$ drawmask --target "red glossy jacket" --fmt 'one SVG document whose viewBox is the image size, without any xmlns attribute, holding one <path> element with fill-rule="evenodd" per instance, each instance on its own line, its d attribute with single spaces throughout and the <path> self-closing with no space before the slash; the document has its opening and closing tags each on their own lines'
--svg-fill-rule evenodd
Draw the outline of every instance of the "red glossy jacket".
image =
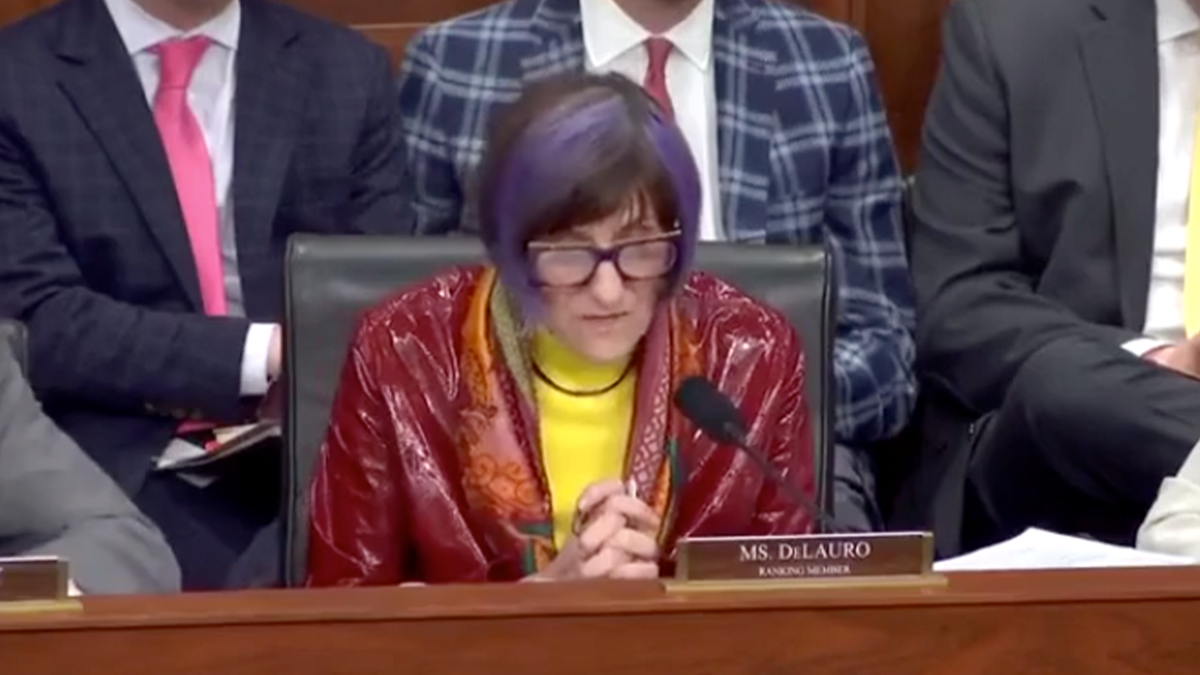
<svg viewBox="0 0 1200 675">
<path fill-rule="evenodd" d="M 408 581 L 451 582 L 516 580 L 524 574 L 521 549 L 511 540 L 499 535 L 491 514 L 474 507 L 464 489 L 463 460 L 458 445 L 468 374 L 462 371 L 463 323 L 482 272 L 479 268 L 449 272 L 404 292 L 371 310 L 362 319 L 346 363 L 312 487 L 309 586 L 382 585 Z M 732 399 L 750 424 L 750 442 L 765 451 L 786 477 L 813 493 L 812 445 L 805 399 L 803 351 L 796 333 L 783 316 L 712 276 L 694 272 L 673 302 L 695 340 L 699 371 Z M 684 536 L 722 536 L 808 533 L 813 516 L 778 492 L 751 461 L 735 449 L 717 445 L 684 421 L 675 449 L 682 479 L 663 549 L 665 567 L 670 568 L 675 541 Z M 533 488 L 547 494 L 544 483 Z"/>
</svg>

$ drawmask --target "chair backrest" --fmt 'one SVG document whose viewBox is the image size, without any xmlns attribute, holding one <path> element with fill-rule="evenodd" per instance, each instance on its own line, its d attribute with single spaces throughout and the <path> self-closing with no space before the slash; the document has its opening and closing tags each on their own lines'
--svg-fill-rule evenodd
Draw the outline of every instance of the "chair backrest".
<svg viewBox="0 0 1200 675">
<path fill-rule="evenodd" d="M 0 345 L 10 348 L 23 372 L 28 373 L 26 331 L 24 324 L 18 321 L 10 319 L 0 319 Z"/>
<path fill-rule="evenodd" d="M 914 173 L 904 178 L 902 197 L 902 220 L 903 236 L 907 262 L 912 265 L 912 245 L 916 223 L 914 203 L 916 184 L 916 177 Z"/>
<path fill-rule="evenodd" d="M 458 265 L 482 261 L 484 249 L 476 239 L 455 237 L 428 238 L 300 235 L 290 240 L 286 270 L 286 362 L 288 402 L 285 425 L 284 577 L 290 585 L 301 585 L 306 575 L 309 487 L 313 467 L 327 428 L 330 411 L 346 353 L 360 314 L 400 289 Z M 837 292 L 824 249 L 817 247 L 784 247 L 705 243 L 698 250 L 697 267 L 716 275 L 783 312 L 796 327 L 805 345 L 808 374 L 806 393 L 812 415 L 818 499 L 830 510 L 832 506 L 833 386 L 832 356 Z"/>
</svg>

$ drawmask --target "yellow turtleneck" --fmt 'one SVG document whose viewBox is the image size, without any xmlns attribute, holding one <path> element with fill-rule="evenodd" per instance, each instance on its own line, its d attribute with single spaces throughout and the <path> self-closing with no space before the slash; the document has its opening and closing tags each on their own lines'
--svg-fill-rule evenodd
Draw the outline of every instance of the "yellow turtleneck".
<svg viewBox="0 0 1200 675">
<path fill-rule="evenodd" d="M 575 505 L 582 491 L 596 481 L 612 478 L 622 479 L 632 420 L 636 390 L 636 373 L 631 373 L 611 391 L 597 396 L 573 396 L 560 392 L 536 376 L 532 378 L 538 411 L 542 457 L 551 496 L 555 543 L 560 549 L 570 537 Z M 601 390 L 620 378 L 629 362 L 598 365 L 587 360 L 569 349 L 547 331 L 536 332 L 532 344 L 532 357 L 547 377 L 561 387 L 574 391 Z"/>
</svg>

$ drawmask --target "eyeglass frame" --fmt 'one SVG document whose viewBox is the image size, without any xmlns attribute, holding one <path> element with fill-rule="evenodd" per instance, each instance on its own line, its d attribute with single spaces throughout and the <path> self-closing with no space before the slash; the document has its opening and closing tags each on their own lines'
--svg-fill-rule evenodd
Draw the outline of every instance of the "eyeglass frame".
<svg viewBox="0 0 1200 675">
<path fill-rule="evenodd" d="M 666 277 L 679 260 L 679 245 L 678 240 L 681 234 L 679 228 L 670 231 L 646 237 L 615 242 L 607 246 L 598 246 L 581 243 L 552 243 L 530 242 L 526 247 L 526 252 L 532 266 L 536 270 L 536 255 L 540 253 L 559 251 L 585 251 L 591 254 L 593 263 L 590 273 L 581 282 L 570 284 L 550 284 L 531 274 L 534 285 L 543 288 L 583 288 L 592 282 L 601 264 L 611 262 L 613 267 L 624 282 L 649 281 Z M 655 243 L 662 241 L 671 244 L 670 251 L 674 259 L 662 273 L 647 277 L 630 276 L 620 265 L 620 255 L 625 249 L 645 244 Z"/>
</svg>

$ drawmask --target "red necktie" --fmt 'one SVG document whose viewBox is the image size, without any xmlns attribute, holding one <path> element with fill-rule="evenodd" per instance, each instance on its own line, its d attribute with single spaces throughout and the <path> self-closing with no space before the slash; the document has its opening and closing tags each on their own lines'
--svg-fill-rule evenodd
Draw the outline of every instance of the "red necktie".
<svg viewBox="0 0 1200 675">
<path fill-rule="evenodd" d="M 202 131 L 187 102 L 187 90 L 197 65 L 211 43 L 207 37 L 198 36 L 193 38 L 168 40 L 155 46 L 153 50 L 160 58 L 160 82 L 154 98 L 153 113 L 168 160 L 194 258 L 205 312 L 209 315 L 226 315 L 227 307 L 219 237 L 218 217 L 212 164 Z"/>
<path fill-rule="evenodd" d="M 668 39 L 661 37 L 650 37 L 644 43 L 648 56 L 648 64 L 643 83 L 643 87 L 660 106 L 669 118 L 673 118 L 673 107 L 667 86 L 666 77 L 666 65 L 673 46 Z"/>
</svg>

